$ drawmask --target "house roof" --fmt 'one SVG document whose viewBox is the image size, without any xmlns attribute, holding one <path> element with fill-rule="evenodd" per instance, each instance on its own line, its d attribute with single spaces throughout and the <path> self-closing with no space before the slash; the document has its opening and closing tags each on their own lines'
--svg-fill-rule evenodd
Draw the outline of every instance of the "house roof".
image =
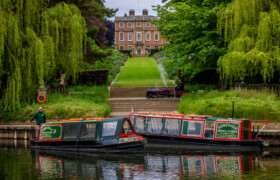
<svg viewBox="0 0 280 180">
<path fill-rule="evenodd" d="M 149 15 L 135 15 L 133 16 L 117 16 L 115 17 L 115 21 L 145 21 L 158 20 L 159 18 L 160 17 Z"/>
</svg>

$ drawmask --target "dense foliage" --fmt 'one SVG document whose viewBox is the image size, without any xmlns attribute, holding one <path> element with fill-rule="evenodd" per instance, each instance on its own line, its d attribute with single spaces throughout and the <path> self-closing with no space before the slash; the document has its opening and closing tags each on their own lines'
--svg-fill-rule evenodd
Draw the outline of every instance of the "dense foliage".
<svg viewBox="0 0 280 180">
<path fill-rule="evenodd" d="M 1 0 L 0 5 L 0 94 L 1 103 L 0 107 L 7 111 L 13 111 L 20 108 L 22 103 L 29 103 L 34 96 L 39 85 L 43 86 L 54 79 L 57 73 L 65 73 L 73 77 L 74 81 L 78 69 L 78 65 L 83 57 L 83 47 L 86 36 L 86 23 L 79 10 L 76 6 L 62 3 L 48 9 L 46 0 Z"/>
<path fill-rule="evenodd" d="M 261 75 L 263 82 L 269 82 L 271 78 L 273 78 L 274 73 L 280 69 L 280 47 L 279 49 L 280 41 L 280 1 L 276 0 L 235 0 L 231 3 L 228 6 L 218 14 L 218 26 L 221 34 L 228 43 L 228 53 L 220 58 L 218 62 L 219 69 L 223 77 L 231 82 L 235 80 L 239 81 L 247 77 L 253 77 L 259 75 Z"/>
<path fill-rule="evenodd" d="M 220 38 L 217 28 L 217 14 L 220 10 L 224 9 L 227 3 L 231 2 L 231 0 L 171 0 L 163 6 L 157 6 L 157 12 L 161 20 L 154 22 L 159 25 L 158 28 L 161 32 L 161 35 L 169 40 L 169 44 L 164 49 L 166 55 L 175 61 L 176 67 L 181 73 L 185 80 L 192 78 L 198 73 L 205 70 L 216 68 L 218 58 L 226 52 L 225 45 L 222 38 Z"/>
<path fill-rule="evenodd" d="M 115 31 L 115 24 L 114 22 L 110 20 L 106 20 L 105 24 L 107 29 L 106 35 L 107 43 L 106 42 L 107 46 L 112 46 L 114 45 Z"/>
</svg>

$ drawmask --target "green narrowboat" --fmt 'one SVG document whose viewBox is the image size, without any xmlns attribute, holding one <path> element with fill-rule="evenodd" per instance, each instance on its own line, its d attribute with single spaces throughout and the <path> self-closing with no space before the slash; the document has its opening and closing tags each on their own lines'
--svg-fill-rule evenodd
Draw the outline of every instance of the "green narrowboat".
<svg viewBox="0 0 280 180">
<path fill-rule="evenodd" d="M 112 118 L 106 119 L 94 118 L 90 118 L 85 120 L 81 119 L 77 119 L 67 120 L 59 122 L 42 124 L 40 126 L 39 138 L 31 140 L 31 148 L 47 149 L 51 149 L 67 151 L 96 152 L 108 153 L 131 152 L 141 152 L 144 150 L 143 137 L 136 135 L 135 131 L 130 120 L 126 118 Z"/>
<path fill-rule="evenodd" d="M 251 129 L 252 125 L 252 121 L 247 119 L 228 119 L 208 116 L 198 115 L 171 114 L 167 113 L 155 113 L 143 112 L 141 113 L 134 113 L 130 114 L 130 119 L 134 127 L 136 133 L 147 139 L 147 149 L 150 147 L 156 148 L 157 147 L 174 147 L 183 148 L 183 145 L 188 145 L 184 147 L 205 150 L 235 150 L 244 150 L 261 149 L 263 145 L 263 141 L 257 137 L 259 135 L 252 133 Z M 263 128 L 267 123 L 265 120 Z"/>
</svg>

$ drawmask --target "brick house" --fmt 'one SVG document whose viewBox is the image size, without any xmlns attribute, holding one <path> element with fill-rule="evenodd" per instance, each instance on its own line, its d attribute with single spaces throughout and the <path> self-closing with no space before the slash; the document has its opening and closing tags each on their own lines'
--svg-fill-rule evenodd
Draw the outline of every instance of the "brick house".
<svg viewBox="0 0 280 180">
<path fill-rule="evenodd" d="M 130 10 L 128 16 L 125 12 L 124 16 L 119 16 L 115 17 L 115 48 L 119 50 L 131 50 L 133 56 L 147 56 L 151 49 L 157 49 L 161 47 L 165 43 L 167 43 L 167 41 L 161 37 L 160 33 L 155 25 L 151 23 L 152 20 L 156 20 L 159 18 L 156 16 L 148 15 L 148 10 L 144 9 L 142 15 L 135 15 L 135 10 Z"/>
</svg>

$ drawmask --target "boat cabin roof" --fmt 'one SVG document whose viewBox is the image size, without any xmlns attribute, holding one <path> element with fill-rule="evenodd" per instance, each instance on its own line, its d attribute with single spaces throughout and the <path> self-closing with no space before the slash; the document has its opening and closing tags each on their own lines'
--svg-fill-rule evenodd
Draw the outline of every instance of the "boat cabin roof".
<svg viewBox="0 0 280 180">
<path fill-rule="evenodd" d="M 44 123 L 47 125 L 48 124 L 61 124 L 76 123 L 95 123 L 93 122 L 98 123 L 110 122 L 119 121 L 124 121 L 125 118 L 89 118 L 85 119 L 81 118 L 76 118 L 78 119 L 61 120 L 63 121 L 53 122 Z"/>
<path fill-rule="evenodd" d="M 135 132 L 130 120 L 131 119 L 125 118 L 107 118 L 109 119 L 97 120 L 98 119 L 92 120 L 84 120 L 74 119 L 60 122 L 52 123 L 41 124 L 40 141 L 70 141 L 85 140 L 108 139 L 112 139 L 122 137 L 124 137 L 135 134 Z"/>
<path fill-rule="evenodd" d="M 141 113 L 135 113 L 128 115 L 131 116 L 138 116 L 147 117 L 164 118 L 169 118 L 186 119 L 205 119 L 207 121 L 213 121 L 213 122 L 218 120 L 229 121 L 249 121 L 248 119 L 238 118 L 230 118 L 214 117 L 207 115 L 197 115 L 191 114 L 187 115 L 183 114 L 179 114 L 163 113 L 143 113 L 139 112 Z"/>
</svg>

